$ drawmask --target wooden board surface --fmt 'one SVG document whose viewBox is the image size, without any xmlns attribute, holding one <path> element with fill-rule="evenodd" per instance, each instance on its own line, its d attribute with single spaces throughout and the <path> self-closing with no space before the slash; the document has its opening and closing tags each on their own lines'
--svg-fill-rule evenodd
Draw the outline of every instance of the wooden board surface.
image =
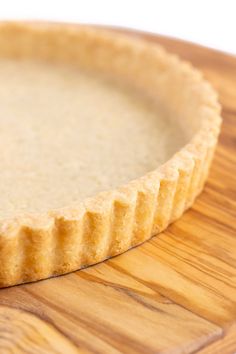
<svg viewBox="0 0 236 354">
<path fill-rule="evenodd" d="M 165 353 L 216 353 L 223 354 L 236 353 L 236 58 L 212 50 L 162 37 L 138 34 L 148 39 L 163 44 L 168 50 L 178 54 L 200 68 L 218 91 L 223 108 L 224 121 L 220 141 L 208 181 L 205 189 L 192 208 L 177 222 L 169 227 L 166 231 L 145 244 L 122 255 L 87 269 L 56 278 L 38 282 L 0 290 L 0 353 Z"/>
</svg>

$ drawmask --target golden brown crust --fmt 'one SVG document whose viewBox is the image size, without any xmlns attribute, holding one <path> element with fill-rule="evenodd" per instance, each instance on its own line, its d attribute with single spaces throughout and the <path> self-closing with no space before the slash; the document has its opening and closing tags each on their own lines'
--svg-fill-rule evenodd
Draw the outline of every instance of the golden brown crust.
<svg viewBox="0 0 236 354">
<path fill-rule="evenodd" d="M 164 82 L 163 89 L 160 93 L 164 100 L 170 94 L 174 113 L 181 109 L 187 114 L 184 118 L 188 123 L 188 129 L 195 132 L 191 141 L 162 166 L 142 177 L 116 190 L 102 193 L 75 206 L 38 215 L 26 215 L 0 221 L 0 283 L 1 287 L 42 279 L 52 276 L 67 273 L 107 259 L 143 242 L 164 229 L 173 221 L 180 217 L 185 210 L 192 205 L 195 198 L 202 190 L 211 163 L 221 124 L 220 109 L 215 92 L 199 73 L 188 64 L 168 54 L 160 47 L 106 31 L 69 25 L 23 24 L 1 23 L 0 28 L 0 46 L 2 55 L 19 57 L 23 54 L 32 57 L 39 55 L 43 58 L 54 60 L 54 56 L 64 61 L 77 61 L 80 65 L 93 67 L 104 72 L 111 72 L 118 76 L 123 76 L 132 81 L 138 87 L 143 87 L 150 96 Z M 179 92 L 172 92 L 173 88 L 170 83 L 174 80 L 179 87 Z M 181 107 L 190 99 L 192 107 Z M 157 79 L 155 73 L 160 74 L 161 78 Z M 79 49 L 74 49 L 79 42 Z"/>
</svg>

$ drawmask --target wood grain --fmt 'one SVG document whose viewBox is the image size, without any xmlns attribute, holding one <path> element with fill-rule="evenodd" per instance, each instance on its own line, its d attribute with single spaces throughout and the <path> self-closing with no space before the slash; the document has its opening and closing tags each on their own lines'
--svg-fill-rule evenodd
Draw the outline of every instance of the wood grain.
<svg viewBox="0 0 236 354">
<path fill-rule="evenodd" d="M 220 353 L 227 354 L 231 354 L 236 352 L 236 326 L 235 324 L 231 326 L 231 327 L 225 334 L 224 336 L 210 345 L 204 348 L 197 353 L 201 354 L 222 354 Z"/>
<path fill-rule="evenodd" d="M 75 345 L 74 345 L 52 326 L 34 315 L 22 310 L 0 306 L 0 323 L 1 353 L 14 352 L 21 353 L 23 354 L 29 352 L 33 353 L 40 352 L 49 352 L 52 350 L 56 353 L 64 354 L 65 353 L 72 354 L 79 353 Z"/>
<path fill-rule="evenodd" d="M 189 353 L 198 352 L 203 354 L 214 353 L 236 353 L 236 176 L 236 58 L 209 49 L 175 40 L 151 35 L 131 33 L 162 44 L 170 51 L 178 54 L 200 68 L 219 92 L 220 100 L 223 105 L 223 128 L 213 165 L 205 190 L 195 203 L 192 209 L 163 233 L 143 245 L 124 254 L 90 268 L 53 279 L 0 290 L 0 353 L 75 353 Z"/>
</svg>

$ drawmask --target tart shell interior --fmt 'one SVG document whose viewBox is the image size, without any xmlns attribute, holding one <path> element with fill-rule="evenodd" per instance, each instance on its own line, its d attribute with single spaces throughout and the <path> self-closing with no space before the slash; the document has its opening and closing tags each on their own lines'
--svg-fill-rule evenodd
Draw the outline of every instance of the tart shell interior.
<svg viewBox="0 0 236 354">
<path fill-rule="evenodd" d="M 0 60 L 0 159 L 1 163 L 0 186 L 1 203 L 0 208 L 1 217 L 16 215 L 22 212 L 44 212 L 50 209 L 60 208 L 82 200 L 105 190 L 116 188 L 153 170 L 166 161 L 187 142 L 187 137 L 177 120 L 172 120 L 168 115 L 168 107 L 161 107 L 154 101 L 145 96 L 145 92 L 132 90 L 132 83 L 117 83 L 92 71 L 85 71 L 74 65 L 53 63 L 49 61 L 5 58 Z"/>
</svg>

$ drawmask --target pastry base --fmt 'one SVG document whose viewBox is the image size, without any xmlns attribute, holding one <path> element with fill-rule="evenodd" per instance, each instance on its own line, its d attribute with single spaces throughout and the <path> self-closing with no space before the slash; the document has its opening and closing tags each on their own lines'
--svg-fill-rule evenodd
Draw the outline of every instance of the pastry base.
<svg viewBox="0 0 236 354">
<path fill-rule="evenodd" d="M 146 95 L 154 99 L 158 91 L 160 104 L 168 102 L 172 113 L 187 132 L 190 140 L 166 162 L 144 176 L 115 189 L 55 210 L 51 209 L 44 212 L 14 215 L 3 219 L 0 224 L 0 286 L 7 286 L 42 279 L 76 270 L 112 257 L 142 243 L 163 230 L 172 222 L 180 217 L 185 210 L 191 206 L 194 200 L 203 188 L 213 156 L 221 124 L 220 109 L 215 92 L 198 71 L 174 56 L 168 54 L 160 47 L 107 31 L 69 25 L 27 24 L 2 23 L 0 27 L 0 48 L 2 57 L 17 59 L 26 58 L 31 60 L 35 58 L 66 63 L 70 62 L 86 69 L 92 68 L 107 75 L 111 72 L 114 76 L 131 82 L 139 90 L 144 90 Z"/>
<path fill-rule="evenodd" d="M 0 97 L 1 101 L 0 134 L 0 159 L 1 163 L 0 188 L 1 201 L 0 206 L 0 218 L 12 217 L 14 214 L 35 212 L 39 213 L 77 203 L 102 191 L 116 188 L 145 174 L 165 162 L 188 141 L 180 126 L 168 118 L 168 114 L 163 109 L 146 98 L 141 93 L 100 76 L 96 73 L 84 71 L 72 66 L 31 60 L 1 59 L 0 64 Z"/>
</svg>

